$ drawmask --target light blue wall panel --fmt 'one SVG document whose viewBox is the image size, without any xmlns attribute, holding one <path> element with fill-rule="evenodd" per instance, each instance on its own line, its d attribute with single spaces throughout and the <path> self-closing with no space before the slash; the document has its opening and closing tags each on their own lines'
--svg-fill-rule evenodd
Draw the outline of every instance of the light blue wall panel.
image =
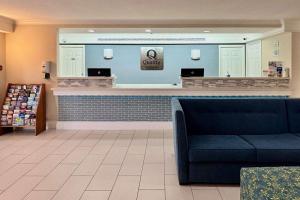
<svg viewBox="0 0 300 200">
<path fill-rule="evenodd" d="M 112 73 L 116 75 L 118 84 L 168 84 L 179 83 L 180 69 L 186 67 L 201 67 L 205 68 L 205 76 L 209 77 L 218 76 L 219 60 L 219 54 L 218 45 L 86 45 L 86 68 L 92 68 L 109 67 L 112 69 Z M 144 71 L 140 69 L 140 48 L 147 46 L 159 46 L 164 48 L 164 70 L 160 71 Z M 112 60 L 105 60 L 103 56 L 103 49 L 108 48 L 113 49 L 114 56 Z M 191 60 L 191 49 L 201 49 L 201 59 L 196 61 Z"/>
</svg>

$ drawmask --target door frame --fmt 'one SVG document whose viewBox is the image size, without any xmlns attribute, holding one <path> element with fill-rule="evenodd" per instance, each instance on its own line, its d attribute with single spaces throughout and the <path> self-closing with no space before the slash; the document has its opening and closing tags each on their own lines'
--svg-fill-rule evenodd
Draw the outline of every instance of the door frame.
<svg viewBox="0 0 300 200">
<path fill-rule="evenodd" d="M 242 47 L 244 52 L 243 54 L 243 58 L 242 58 L 244 61 L 243 68 L 242 77 L 245 77 L 246 71 L 246 45 L 244 44 L 237 44 L 233 45 L 221 45 L 217 46 L 219 47 L 219 77 L 223 77 L 223 75 L 221 75 L 221 49 L 225 47 Z"/>
<path fill-rule="evenodd" d="M 59 56 L 58 54 L 59 59 L 58 66 L 58 77 L 63 77 L 61 76 L 62 72 L 61 69 L 62 71 L 61 65 L 62 57 L 61 53 L 62 48 L 66 47 L 69 48 L 73 48 L 71 47 L 76 48 L 76 47 L 78 48 L 82 48 L 83 50 L 83 66 L 84 68 L 83 73 L 83 77 L 87 76 L 86 75 L 86 71 L 85 58 L 85 45 L 69 45 L 59 44 L 58 52 Z M 69 76 L 72 77 L 74 76 Z"/>
</svg>

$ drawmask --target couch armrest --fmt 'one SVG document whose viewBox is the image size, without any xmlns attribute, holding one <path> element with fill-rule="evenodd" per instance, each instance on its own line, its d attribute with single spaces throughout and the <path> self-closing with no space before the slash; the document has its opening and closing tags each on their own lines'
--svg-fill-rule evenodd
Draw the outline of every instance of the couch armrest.
<svg viewBox="0 0 300 200">
<path fill-rule="evenodd" d="M 173 130 L 174 144 L 175 154 L 177 165 L 177 169 L 179 182 L 181 185 L 189 183 L 188 182 L 188 164 L 189 166 L 188 159 L 188 141 L 185 120 L 184 112 L 178 99 L 174 98 L 173 100 L 172 98 L 172 112 Z"/>
</svg>

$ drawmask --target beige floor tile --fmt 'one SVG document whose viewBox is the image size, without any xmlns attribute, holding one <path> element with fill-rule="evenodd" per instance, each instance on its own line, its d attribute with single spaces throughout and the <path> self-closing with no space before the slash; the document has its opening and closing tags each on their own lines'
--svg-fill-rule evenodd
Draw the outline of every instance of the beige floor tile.
<svg viewBox="0 0 300 200">
<path fill-rule="evenodd" d="M 144 155 L 146 151 L 146 149 L 148 138 L 148 131 L 137 130 L 132 140 L 128 150 L 128 154 L 140 154 Z"/>
<path fill-rule="evenodd" d="M 89 136 L 89 135 L 91 131 L 89 130 L 77 130 L 75 134 L 68 140 L 70 141 L 74 141 L 72 142 L 78 141 L 80 143 Z"/>
<path fill-rule="evenodd" d="M 91 154 L 99 154 L 106 155 L 109 151 L 114 143 L 119 134 L 115 133 L 108 133 L 104 134 L 100 141 L 94 146 L 90 153 Z"/>
<path fill-rule="evenodd" d="M 189 187 L 166 186 L 166 200 L 193 200 L 193 194 L 191 188 Z M 200 199 L 203 200 L 207 200 L 205 199 Z"/>
<path fill-rule="evenodd" d="M 135 130 L 120 130 L 119 134 L 130 134 L 134 135 L 135 134 Z"/>
<path fill-rule="evenodd" d="M 222 198 L 222 200 L 239 200 L 240 198 L 240 187 L 238 186 L 234 186 L 230 187 L 228 186 L 224 186 L 222 187 L 218 187 L 220 193 Z"/>
<path fill-rule="evenodd" d="M 92 177 L 90 176 L 71 176 L 63 186 L 54 197 L 53 200 L 79 200 L 87 186 L 90 181 Z"/>
<path fill-rule="evenodd" d="M 148 138 L 147 146 L 157 146 L 162 147 L 164 142 L 163 139 L 164 138 Z"/>
<path fill-rule="evenodd" d="M 212 189 L 216 190 L 217 189 L 217 185 L 212 185 L 214 184 L 210 185 L 212 184 L 194 184 L 190 186 L 192 187 L 191 188 L 194 190 L 208 189 Z"/>
<path fill-rule="evenodd" d="M 120 169 L 120 165 L 101 165 L 100 167 L 93 178 L 90 184 L 89 185 L 87 190 L 112 190 L 113 186 L 118 175 Z"/>
<path fill-rule="evenodd" d="M 173 154 L 175 153 L 174 148 L 174 146 L 173 139 L 165 139 L 164 142 L 164 152 L 166 153 Z"/>
<path fill-rule="evenodd" d="M 33 191 L 29 193 L 24 200 L 48 200 L 53 199 L 51 198 L 55 195 L 56 191 Z"/>
<path fill-rule="evenodd" d="M 17 164 L 12 168 L 10 169 L 5 173 L 0 176 L 0 190 L 4 190 L 6 189 L 20 178 L 30 170 L 32 169 L 34 165 L 32 164 Z"/>
<path fill-rule="evenodd" d="M 58 155 L 66 155 L 70 153 L 79 143 L 79 141 L 74 140 L 70 141 L 71 140 L 67 141 L 62 145 L 59 146 L 56 150 L 51 153 L 51 154 Z"/>
<path fill-rule="evenodd" d="M 112 145 L 116 140 L 119 136 L 119 131 L 113 132 L 111 131 L 107 131 L 109 132 L 105 133 L 101 139 L 98 144 L 103 145 Z"/>
<path fill-rule="evenodd" d="M 140 189 L 164 189 L 164 164 L 144 164 L 141 178 Z"/>
<path fill-rule="evenodd" d="M 106 155 L 108 153 L 112 146 L 112 144 L 105 144 L 103 145 L 98 143 L 98 144 L 95 145 L 92 149 L 90 153 L 90 154 L 101 155 Z"/>
<path fill-rule="evenodd" d="M 199 190 L 193 190 L 193 194 L 194 200 L 222 200 L 222 199 L 218 190 L 216 189 L 203 189 Z"/>
<path fill-rule="evenodd" d="M 121 134 L 119 133 L 123 130 L 107 130 L 106 133 L 109 134 Z"/>
<path fill-rule="evenodd" d="M 110 196 L 109 200 L 125 200 L 123 199 L 130 200 L 136 200 L 137 196 L 140 179 L 140 176 L 118 176 L 118 177 L 115 184 Z"/>
<path fill-rule="evenodd" d="M 81 162 L 87 155 L 90 152 L 91 148 L 92 147 L 78 147 L 73 151 L 64 159 L 62 163 L 78 164 L 82 163 Z"/>
<path fill-rule="evenodd" d="M 13 154 L 24 155 L 29 155 L 33 153 L 38 151 L 46 142 L 47 141 L 32 141 L 34 142 L 30 143 L 30 145 L 27 145 L 20 149 L 16 152 Z"/>
<path fill-rule="evenodd" d="M 127 147 L 112 147 L 110 151 L 108 153 L 103 162 L 103 164 L 122 164 L 122 163 L 125 158 L 126 153 L 127 151 Z"/>
<path fill-rule="evenodd" d="M 173 130 L 171 129 L 165 129 L 163 130 L 164 134 L 164 138 L 166 139 L 169 138 L 173 138 Z"/>
<path fill-rule="evenodd" d="M 148 139 L 149 134 L 149 130 L 135 130 L 135 131 L 134 135 L 133 140 L 142 139 L 143 140 L 144 139 Z"/>
<path fill-rule="evenodd" d="M 174 140 L 173 135 L 170 137 L 166 137 L 165 135 L 164 142 L 164 146 L 172 146 L 174 144 Z"/>
<path fill-rule="evenodd" d="M 177 173 L 176 162 L 175 155 L 173 154 L 168 154 L 170 153 L 166 154 L 165 152 L 165 174 L 168 175 L 176 175 Z"/>
<path fill-rule="evenodd" d="M 51 140 L 47 145 L 51 146 L 55 146 L 57 147 L 63 144 L 64 143 L 74 135 L 76 133 L 73 131 L 68 131 L 70 132 L 65 132 L 58 134 L 58 136 Z"/>
<path fill-rule="evenodd" d="M 100 135 L 101 134 L 102 135 L 106 133 L 108 131 L 104 130 L 92 130 L 92 132 L 90 133 L 95 134 L 99 134 Z"/>
<path fill-rule="evenodd" d="M 81 199 L 82 200 L 108 200 L 110 193 L 110 191 L 85 191 L 82 196 Z"/>
<path fill-rule="evenodd" d="M 180 186 L 179 183 L 177 175 L 165 175 L 165 184 L 166 186 L 170 186 L 185 187 L 191 187 L 189 186 Z"/>
<path fill-rule="evenodd" d="M 149 199 L 185 200 L 193 200 L 193 194 L 195 200 L 235 200 L 239 199 L 239 186 L 210 185 L 202 184 L 187 186 L 180 186 L 177 179 L 173 140 L 173 134 L 171 130 L 159 130 L 89 131 L 81 131 L 49 130 L 45 133 L 35 137 L 31 132 L 19 132 L 1 136 L 0 145 L 0 199 L 15 200 L 19 199 L 32 200 L 52 200 L 56 194 L 55 199 L 70 199 L 97 200 L 120 199 L 125 200 L 129 199 L 145 200 Z"/>
<path fill-rule="evenodd" d="M 149 133 L 148 141 L 147 145 L 150 146 L 163 146 L 164 140 L 163 142 L 164 137 L 163 130 L 150 130 Z"/>
<path fill-rule="evenodd" d="M 148 163 L 164 163 L 164 153 L 163 146 L 147 146 L 146 151 L 145 157 L 145 161 L 143 162 Z"/>
<path fill-rule="evenodd" d="M 193 200 L 193 194 L 190 186 L 181 186 L 179 185 L 177 175 L 166 175 L 165 178 L 166 197 L 167 200 Z"/>
<path fill-rule="evenodd" d="M 130 144 L 132 140 L 133 134 L 134 133 L 130 133 L 124 132 L 125 133 L 120 133 L 119 137 L 117 139 L 113 145 L 115 147 L 128 147 Z"/>
<path fill-rule="evenodd" d="M 0 161 L 6 158 L 10 155 L 19 150 L 21 147 L 19 147 L 14 144 L 13 146 L 11 145 L 9 145 L 9 146 L 5 148 L 0 151 Z"/>
<path fill-rule="evenodd" d="M 42 177 L 27 177 L 25 176 L 20 179 L 13 185 L 5 191 L 0 195 L 0 200 L 20 200 L 24 198 L 27 194 L 31 192 L 34 187 L 41 181 Z"/>
<path fill-rule="evenodd" d="M 22 159 L 21 163 L 37 163 L 41 161 L 47 157 L 50 153 L 54 151 L 56 147 L 54 146 L 47 146 L 40 148 L 38 151 L 31 154 L 23 160 Z"/>
<path fill-rule="evenodd" d="M 154 130 L 149 130 L 149 138 L 164 138 L 164 130 L 160 129 L 152 129 Z"/>
<path fill-rule="evenodd" d="M 13 167 L 27 156 L 25 155 L 11 155 L 9 156 L 0 162 L 0 174 L 1 176 L 4 172 Z"/>
<path fill-rule="evenodd" d="M 139 190 L 138 195 L 138 196 L 137 200 L 165 200 L 165 191 L 163 190 Z"/>
<path fill-rule="evenodd" d="M 73 174 L 74 175 L 95 175 L 96 172 L 104 158 L 104 156 L 102 155 L 88 155 L 79 166 L 75 171 Z"/>
<path fill-rule="evenodd" d="M 144 155 L 146 150 L 147 140 L 146 138 L 134 138 L 131 143 L 129 147 L 128 152 L 127 154 L 131 154 Z"/>
<path fill-rule="evenodd" d="M 53 169 L 57 167 L 60 162 L 64 159 L 65 155 L 51 155 L 36 165 L 27 175 L 32 176 L 45 176 L 49 174 Z"/>
<path fill-rule="evenodd" d="M 100 140 L 103 136 L 103 134 L 97 133 L 91 133 L 88 137 L 79 144 L 80 147 L 94 147 Z"/>
<path fill-rule="evenodd" d="M 43 179 L 39 185 L 34 189 L 39 190 L 56 190 L 60 189 L 60 188 L 70 176 L 73 172 L 76 169 L 77 165 L 65 164 L 61 164 L 47 176 Z"/>
<path fill-rule="evenodd" d="M 144 156 L 142 155 L 135 155 L 127 154 L 124 161 L 119 174 L 122 175 L 141 175 L 142 171 L 143 164 L 144 158 Z"/>
<path fill-rule="evenodd" d="M 12 143 L 9 141 L 0 141 L 0 153 L 1 151 L 2 150 L 10 145 Z"/>
<path fill-rule="evenodd" d="M 68 154 L 75 149 L 75 147 L 79 145 L 88 135 L 83 132 L 78 132 L 71 136 L 73 137 L 69 138 L 68 139 L 68 140 L 58 147 L 52 154 L 64 154 L 64 155 Z"/>
</svg>

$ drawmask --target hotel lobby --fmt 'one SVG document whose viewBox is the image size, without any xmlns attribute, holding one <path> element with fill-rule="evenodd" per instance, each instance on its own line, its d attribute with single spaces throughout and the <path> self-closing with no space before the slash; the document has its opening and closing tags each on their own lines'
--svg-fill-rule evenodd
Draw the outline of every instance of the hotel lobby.
<svg viewBox="0 0 300 200">
<path fill-rule="evenodd" d="M 226 1 L 213 0 L 171 1 L 124 1 L 116 0 L 109 2 L 92 0 L 82 1 L 57 0 L 51 1 L 40 1 L 0 0 L 0 100 L 1 104 L 0 145 L 0 200 L 240 200 L 300 200 L 300 2 L 296 0 Z"/>
</svg>

